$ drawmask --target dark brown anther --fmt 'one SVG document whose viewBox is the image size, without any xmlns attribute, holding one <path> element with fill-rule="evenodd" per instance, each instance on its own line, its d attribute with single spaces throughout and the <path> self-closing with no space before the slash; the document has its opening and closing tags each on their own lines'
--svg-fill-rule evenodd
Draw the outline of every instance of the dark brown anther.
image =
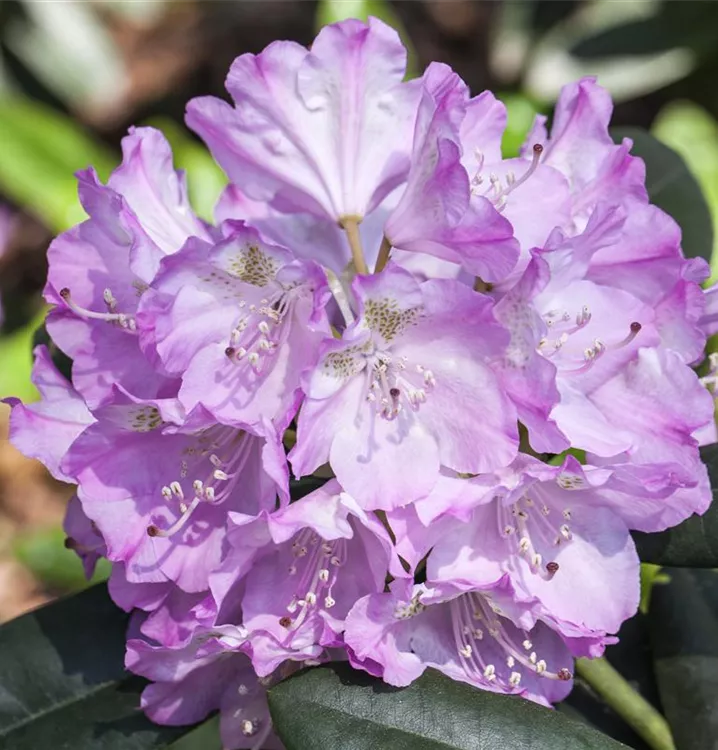
<svg viewBox="0 0 718 750">
<path fill-rule="evenodd" d="M 636 334 L 640 332 L 642 328 L 642 327 L 641 323 L 635 321 L 630 324 L 630 327 L 631 333 Z"/>
<path fill-rule="evenodd" d="M 398 388 L 394 387 L 389 390 L 389 394 L 391 398 L 395 400 L 399 398 L 401 394 L 400 390 Z"/>
<path fill-rule="evenodd" d="M 66 300 L 69 299 L 71 293 L 69 288 L 66 287 L 61 289 L 59 293 L 62 298 Z"/>
<path fill-rule="evenodd" d="M 228 358 L 232 359 L 236 353 L 236 349 L 232 347 L 227 347 L 225 350 L 225 354 Z"/>
<path fill-rule="evenodd" d="M 556 561 L 552 561 L 548 563 L 547 562 L 546 568 L 547 572 L 553 576 L 559 569 L 559 565 Z"/>
<path fill-rule="evenodd" d="M 564 681 L 568 681 L 573 678 L 573 674 L 566 668 L 561 668 L 557 673 L 560 680 Z"/>
<path fill-rule="evenodd" d="M 149 525 L 147 528 L 147 535 L 151 537 L 155 537 L 159 535 L 159 529 L 154 525 Z"/>
<path fill-rule="evenodd" d="M 292 619 L 288 616 L 283 616 L 279 621 L 280 626 L 281 626 L 285 628 L 289 628 L 290 627 L 292 623 Z"/>
<path fill-rule="evenodd" d="M 543 152 L 544 148 L 542 144 L 538 143 L 537 143 L 533 145 L 533 151 L 535 155 L 541 155 Z"/>
</svg>

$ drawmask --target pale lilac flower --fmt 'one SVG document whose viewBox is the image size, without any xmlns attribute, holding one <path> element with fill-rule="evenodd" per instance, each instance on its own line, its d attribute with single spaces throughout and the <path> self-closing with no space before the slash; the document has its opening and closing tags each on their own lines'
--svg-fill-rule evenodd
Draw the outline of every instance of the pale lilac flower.
<svg viewBox="0 0 718 750">
<path fill-rule="evenodd" d="M 460 128 L 470 104 L 467 85 L 447 66 L 433 63 L 425 73 L 417 117 L 411 167 L 406 188 L 386 223 L 385 232 L 389 244 L 401 250 L 429 254 L 464 266 L 470 273 L 480 276 L 486 281 L 496 281 L 507 276 L 514 266 L 520 251 L 509 222 L 500 215 L 491 201 L 482 196 L 472 197 L 468 175 L 461 163 Z"/>
<path fill-rule="evenodd" d="M 189 236 L 209 237 L 208 230 L 190 211 L 183 177 L 173 170 L 169 145 L 160 133 L 150 128 L 133 129 L 123 142 L 123 163 L 111 176 L 107 186 L 102 185 L 92 169 L 78 173 L 80 201 L 91 218 L 55 238 L 48 251 L 49 268 L 45 299 L 56 307 L 48 315 L 47 328 L 54 342 L 73 360 L 73 383 L 92 408 L 109 399 L 112 385 L 118 383 L 137 396 L 151 398 L 173 395 L 174 384 L 153 369 L 139 350 L 135 318 L 139 300 L 156 271 L 161 257 L 179 250 Z"/>
<path fill-rule="evenodd" d="M 354 19 L 322 28 L 310 50 L 292 42 L 274 42 L 258 55 L 246 54 L 235 59 L 225 84 L 235 103 L 234 108 L 213 97 L 198 98 L 188 104 L 187 123 L 205 140 L 214 156 L 235 184 L 255 200 L 269 202 L 288 212 L 308 212 L 334 223 L 346 217 L 361 218 L 372 211 L 392 189 L 406 178 L 410 159 L 409 148 L 415 118 L 417 85 L 403 82 L 407 53 L 395 31 L 373 17 L 365 24 Z"/>
<path fill-rule="evenodd" d="M 156 360 L 168 376 L 182 378 L 178 399 L 188 412 L 201 404 L 218 421 L 228 424 L 256 424 L 264 420 L 288 421 L 297 410 L 301 372 L 315 364 L 318 346 L 329 330 L 325 309 L 330 297 L 324 272 L 314 261 L 297 261 L 287 249 L 265 242 L 257 232 L 239 221 L 223 224 L 224 239 L 213 245 L 199 239 L 189 240 L 181 251 L 162 260 L 158 274 L 140 306 L 138 327 L 145 354 Z"/>
<path fill-rule="evenodd" d="M 34 351 L 34 362 L 31 378 L 42 399 L 35 403 L 23 404 L 16 398 L 5 399 L 13 408 L 10 416 L 9 437 L 15 447 L 27 456 L 39 459 L 56 479 L 70 483 L 74 479 L 62 469 L 61 462 L 72 443 L 94 419 L 82 398 L 55 366 L 49 352 L 45 346 L 37 346 Z"/>
<path fill-rule="evenodd" d="M 237 585 L 243 589 L 240 598 L 244 626 L 250 631 L 253 664 L 259 675 L 267 675 L 286 659 L 319 658 L 327 648 L 341 646 L 346 615 L 359 597 L 383 590 L 388 569 L 397 567 L 392 561 L 392 544 L 387 532 L 377 519 L 365 513 L 334 479 L 321 488 L 273 514 L 263 514 L 256 518 L 232 512 L 227 537 L 230 548 L 224 560 L 211 577 L 212 592 L 219 606 L 224 610 L 228 596 L 236 595 Z"/>
<path fill-rule="evenodd" d="M 361 308 L 360 316 L 346 331 L 342 339 L 326 341 L 317 367 L 307 378 L 305 388 L 307 396 L 299 416 L 297 443 L 290 456 L 296 476 L 307 475 L 328 460 L 341 484 L 364 508 L 392 509 L 427 495 L 437 482 L 441 465 L 460 472 L 479 473 L 508 465 L 517 452 L 518 440 L 515 414 L 489 364 L 507 344 L 507 332 L 494 320 L 490 300 L 456 281 L 434 280 L 419 284 L 408 272 L 392 265 L 377 275 L 356 277 L 352 288 Z"/>
<path fill-rule="evenodd" d="M 220 563 L 228 511 L 252 513 L 274 508 L 278 491 L 286 503 L 287 473 L 279 438 L 269 433 L 266 438 L 238 428 L 207 424 L 203 414 L 191 415 L 188 421 L 178 424 L 173 402 L 142 402 L 117 395 L 115 403 L 95 411 L 96 422 L 86 429 L 72 445 L 62 464 L 64 471 L 77 480 L 84 512 L 94 523 L 106 541 L 108 559 L 125 563 L 127 580 L 132 583 L 160 583 L 170 579 L 189 593 L 207 590 L 209 573 Z"/>
<path fill-rule="evenodd" d="M 505 578 L 479 590 L 449 585 L 413 585 L 405 579 L 396 579 L 388 593 L 374 594 L 359 600 L 349 615 L 345 634 L 350 660 L 357 667 L 379 672 L 385 682 L 397 686 L 408 685 L 421 675 L 426 668 L 433 667 L 450 677 L 493 692 L 516 694 L 547 705 L 560 701 L 571 691 L 573 658 L 559 635 L 543 623 L 535 620 L 527 607 L 515 603 L 509 582 Z"/>
<path fill-rule="evenodd" d="M 266 700 L 266 689 L 271 682 L 291 672 L 292 666 L 279 671 L 273 678 L 261 679 L 257 677 L 246 654 L 246 631 L 240 627 L 226 627 L 199 630 L 188 643 L 172 648 L 156 646 L 139 639 L 129 640 L 126 663 L 128 669 L 153 681 L 143 692 L 140 705 L 150 718 L 157 723 L 167 725 L 186 725 L 202 721 L 217 709 L 220 713 L 220 729 L 223 746 L 251 750 L 278 749 L 282 747 L 273 732 Z"/>
</svg>

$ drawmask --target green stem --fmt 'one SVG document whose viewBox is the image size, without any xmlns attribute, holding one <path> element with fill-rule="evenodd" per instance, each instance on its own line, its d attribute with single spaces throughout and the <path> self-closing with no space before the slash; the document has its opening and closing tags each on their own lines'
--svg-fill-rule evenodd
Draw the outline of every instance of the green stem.
<svg viewBox="0 0 718 750">
<path fill-rule="evenodd" d="M 609 663 L 605 658 L 589 659 L 581 658 L 576 661 L 576 673 L 620 716 L 632 727 L 653 750 L 676 750 L 669 726 L 662 715 L 636 691 L 630 685 Z"/>
<path fill-rule="evenodd" d="M 358 226 L 361 218 L 352 216 L 345 216 L 340 219 L 340 223 L 346 234 L 350 247 L 355 269 L 358 274 L 364 275 L 368 274 L 368 268 L 364 256 Z"/>
</svg>

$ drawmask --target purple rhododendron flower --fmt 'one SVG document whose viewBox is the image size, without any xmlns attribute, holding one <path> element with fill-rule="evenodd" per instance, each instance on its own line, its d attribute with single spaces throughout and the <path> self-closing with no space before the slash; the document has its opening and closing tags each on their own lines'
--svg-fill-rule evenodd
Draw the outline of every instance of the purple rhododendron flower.
<svg viewBox="0 0 718 750">
<path fill-rule="evenodd" d="M 164 137 L 152 128 L 134 128 L 123 142 L 123 161 L 103 186 L 91 169 L 77 175 L 88 220 L 56 238 L 49 251 L 48 329 L 56 345 L 73 360 L 71 383 L 56 369 L 47 348 L 36 349 L 33 376 L 42 400 L 13 406 L 10 438 L 21 451 L 42 461 L 57 479 L 78 485 L 66 517 L 67 544 L 81 556 L 89 576 L 99 556 L 113 561 L 109 590 L 117 605 L 133 613 L 126 666 L 153 681 L 142 695 L 142 708 L 159 724 L 191 724 L 218 710 L 226 748 L 282 748 L 269 719 L 265 690 L 302 666 L 342 659 L 394 686 L 408 685 L 429 667 L 472 685 L 553 705 L 572 689 L 574 657 L 598 657 L 639 605 L 639 562 L 629 531 L 660 531 L 708 508 L 712 494 L 697 446 L 717 440 L 713 417 L 718 365 L 714 355 L 702 380 L 691 367 L 705 356 L 706 336 L 715 333 L 715 289 L 702 292 L 706 263 L 684 258 L 678 224 L 648 201 L 643 162 L 609 137 L 610 97 L 592 78 L 568 85 L 560 95 L 550 134 L 538 117 L 519 158 L 501 158 L 506 111 L 489 91 L 472 98 L 465 83 L 446 65 L 432 63 L 420 79 L 404 83 L 406 52 L 392 29 L 372 18 L 323 28 L 310 49 L 284 41 L 235 60 L 226 83 L 235 106 L 207 97 L 190 102 L 187 119 L 232 180 L 218 203 L 215 227 L 196 218 Z M 293 490 L 293 477 L 324 481 L 300 498 Z"/>
</svg>

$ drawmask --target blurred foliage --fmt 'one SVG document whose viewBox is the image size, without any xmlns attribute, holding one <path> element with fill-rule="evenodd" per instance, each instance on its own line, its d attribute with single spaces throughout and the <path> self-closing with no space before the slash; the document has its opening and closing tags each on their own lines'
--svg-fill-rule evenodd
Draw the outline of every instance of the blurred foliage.
<svg viewBox="0 0 718 750">
<path fill-rule="evenodd" d="M 73 592 L 82 590 L 92 584 L 104 581 L 108 578 L 111 570 L 111 563 L 105 559 L 101 559 L 91 580 L 86 579 L 81 561 L 75 552 L 65 547 L 65 534 L 61 528 L 50 527 L 24 534 L 17 538 L 14 546 L 17 559 L 22 563 L 43 583 L 50 589 L 59 592 Z"/>
<path fill-rule="evenodd" d="M 30 380 L 32 368 L 32 351 L 35 332 L 42 323 L 45 316 L 44 309 L 23 326 L 10 334 L 0 337 L 0 398 L 15 396 L 26 402 L 38 400 L 39 395 L 34 385 Z"/>
<path fill-rule="evenodd" d="M 0 100 L 0 131 L 2 135 L 2 157 L 0 161 L 0 191 L 43 221 L 54 232 L 61 232 L 86 217 L 77 197 L 77 186 L 74 173 L 93 164 L 102 179 L 106 179 L 117 160 L 110 151 L 91 136 L 74 120 L 32 100 L 14 97 Z"/>
<path fill-rule="evenodd" d="M 707 110 L 689 101 L 676 101 L 668 104 L 661 110 L 653 124 L 652 133 L 682 156 L 698 180 L 712 217 L 714 227 L 718 226 L 718 123 Z M 713 258 L 711 283 L 718 280 L 718 232 L 713 236 Z"/>
</svg>

